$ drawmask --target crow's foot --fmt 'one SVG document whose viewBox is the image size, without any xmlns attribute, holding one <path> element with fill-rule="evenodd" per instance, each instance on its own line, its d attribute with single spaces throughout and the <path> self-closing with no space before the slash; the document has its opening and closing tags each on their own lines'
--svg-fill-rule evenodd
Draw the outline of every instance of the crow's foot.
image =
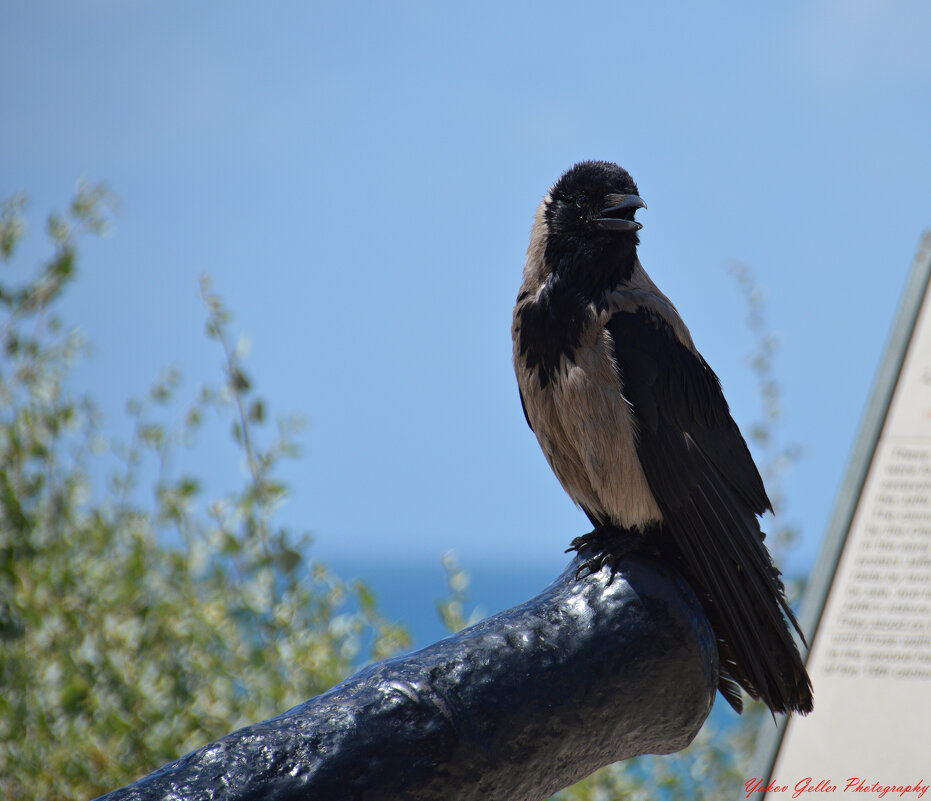
<svg viewBox="0 0 931 801">
<path fill-rule="evenodd" d="M 638 529 L 620 528 L 609 523 L 599 525 L 589 533 L 574 538 L 566 552 L 575 551 L 581 556 L 583 552 L 589 552 L 592 556 L 580 564 L 576 571 L 576 578 L 598 572 L 607 564 L 610 568 L 609 586 L 613 581 L 621 560 L 640 546 L 646 533 Z"/>
</svg>

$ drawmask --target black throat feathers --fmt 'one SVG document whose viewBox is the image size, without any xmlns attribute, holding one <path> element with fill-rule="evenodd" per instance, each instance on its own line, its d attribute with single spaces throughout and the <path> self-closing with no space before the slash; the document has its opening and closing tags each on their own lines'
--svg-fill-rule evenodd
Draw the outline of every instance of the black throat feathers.
<svg viewBox="0 0 931 801">
<path fill-rule="evenodd" d="M 546 264 L 557 265 L 549 275 L 535 300 L 528 300 L 526 291 L 518 297 L 518 303 L 524 303 L 517 315 L 519 353 L 528 370 L 537 374 L 542 390 L 555 376 L 564 358 L 571 363 L 579 345 L 584 327 L 593 312 L 606 306 L 608 294 L 629 281 L 636 264 L 636 236 L 624 237 L 624 243 L 615 235 L 588 237 L 583 246 L 579 241 L 567 242 L 570 237 L 550 237 L 545 252 Z"/>
</svg>

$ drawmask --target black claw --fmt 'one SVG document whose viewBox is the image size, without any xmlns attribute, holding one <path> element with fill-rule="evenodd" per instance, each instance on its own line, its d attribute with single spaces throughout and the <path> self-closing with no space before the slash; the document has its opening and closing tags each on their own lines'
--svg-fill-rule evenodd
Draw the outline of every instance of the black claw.
<svg viewBox="0 0 931 801">
<path fill-rule="evenodd" d="M 612 584 L 619 567 L 619 559 L 608 553 L 601 552 L 592 558 L 581 564 L 576 571 L 576 579 L 599 572 L 603 569 L 605 565 L 609 565 L 611 569 L 607 587 Z"/>
<path fill-rule="evenodd" d="M 616 538 L 617 530 L 613 527 L 607 524 L 601 525 L 586 534 L 577 537 L 572 540 L 569 547 L 566 552 L 574 551 L 579 552 L 586 549 L 597 550 L 608 550 L 604 546 L 608 544 L 611 540 Z"/>
<path fill-rule="evenodd" d="M 619 569 L 621 559 L 639 548 L 643 542 L 646 532 L 638 529 L 622 529 L 609 523 L 596 526 L 592 531 L 573 539 L 567 552 L 575 551 L 580 554 L 584 551 L 590 551 L 595 554 L 576 569 L 576 579 L 598 572 L 607 564 L 611 569 L 607 586 L 611 585 Z"/>
</svg>

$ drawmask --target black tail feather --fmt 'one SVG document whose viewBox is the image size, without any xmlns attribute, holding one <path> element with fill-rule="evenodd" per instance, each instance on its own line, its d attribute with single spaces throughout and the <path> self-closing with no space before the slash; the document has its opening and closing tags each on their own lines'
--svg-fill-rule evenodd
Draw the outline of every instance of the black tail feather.
<svg viewBox="0 0 931 801">
<path fill-rule="evenodd" d="M 667 516 L 663 527 L 666 547 L 697 592 L 718 638 L 722 664 L 721 692 L 733 707 L 736 682 L 752 697 L 762 701 L 775 713 L 810 712 L 813 706 L 811 684 L 797 647 L 790 633 L 786 617 L 798 631 L 798 624 L 788 605 L 779 574 L 763 544 L 755 515 L 739 522 L 731 512 L 727 516 L 716 515 L 716 509 L 736 507 L 710 501 L 699 492 L 691 511 L 680 515 Z"/>
<path fill-rule="evenodd" d="M 688 531 L 684 537 L 675 538 L 676 546 L 684 560 L 684 571 L 698 593 L 719 641 L 719 650 L 721 658 L 721 673 L 744 688 L 754 698 L 760 697 L 755 688 L 767 685 L 766 672 L 761 655 L 766 654 L 767 646 L 759 626 L 752 625 L 727 625 L 732 622 L 751 620 L 754 614 L 740 591 L 739 578 L 736 571 L 720 570 L 717 562 L 721 558 L 704 547 L 705 539 L 700 535 L 705 526 L 689 525 L 690 516 L 683 522 Z"/>
</svg>

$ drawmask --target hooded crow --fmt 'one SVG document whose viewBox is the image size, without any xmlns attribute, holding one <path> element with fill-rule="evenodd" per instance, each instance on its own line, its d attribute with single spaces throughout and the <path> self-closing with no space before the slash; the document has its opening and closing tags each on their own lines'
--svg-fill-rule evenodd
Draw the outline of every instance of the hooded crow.
<svg viewBox="0 0 931 801">
<path fill-rule="evenodd" d="M 764 484 L 725 400 L 717 377 L 702 357 L 672 302 L 658 289 L 639 262 L 637 210 L 646 208 L 630 175 L 614 163 L 595 161 L 578 163 L 559 179 L 537 208 L 512 325 L 514 363 L 525 416 L 562 487 L 590 518 L 595 530 L 571 543 L 587 559 L 581 568 L 596 571 L 632 552 L 654 555 L 676 567 L 690 583 L 715 631 L 720 655 L 719 690 L 736 711 L 742 711 L 742 689 L 777 713 L 812 711 L 812 687 L 786 619 L 805 641 L 765 543 L 758 517 L 772 508 Z"/>
</svg>

